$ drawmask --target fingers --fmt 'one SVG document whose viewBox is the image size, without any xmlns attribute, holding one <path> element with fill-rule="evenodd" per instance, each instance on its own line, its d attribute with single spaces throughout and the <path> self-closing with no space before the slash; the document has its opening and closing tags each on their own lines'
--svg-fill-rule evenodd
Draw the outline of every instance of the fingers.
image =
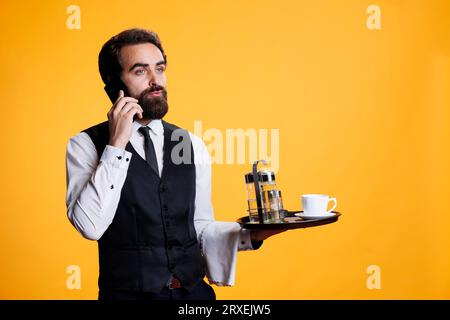
<svg viewBox="0 0 450 320">
<path fill-rule="evenodd" d="M 137 99 L 130 97 L 123 97 L 115 103 L 115 107 L 114 105 L 113 108 L 112 112 L 114 116 L 117 116 L 121 111 L 124 106 L 129 103 L 137 103 L 138 101 Z"/>
<path fill-rule="evenodd" d="M 117 106 L 119 101 L 124 97 L 124 92 L 123 90 L 119 90 L 119 94 L 118 97 L 114 103 L 110 111 L 111 113 L 113 109 Z"/>
<path fill-rule="evenodd" d="M 133 119 L 135 114 L 137 114 L 139 118 L 143 119 L 143 112 L 141 107 L 137 105 L 139 107 L 134 106 L 127 112 L 126 116 L 132 119 Z"/>
<path fill-rule="evenodd" d="M 143 110 L 141 106 L 137 103 L 138 99 L 132 97 L 128 97 L 124 96 L 124 91 L 119 89 L 119 94 L 117 99 L 107 114 L 109 120 L 111 120 L 120 117 L 126 117 L 133 116 L 137 113 L 139 118 L 143 118 Z"/>
<path fill-rule="evenodd" d="M 117 110 L 118 108 L 120 109 L 128 102 L 133 102 L 137 103 L 138 101 L 138 100 L 132 97 L 122 97 L 121 99 L 116 102 L 115 107 Z"/>
<path fill-rule="evenodd" d="M 132 97 L 125 97 L 124 94 L 123 90 L 120 90 L 118 98 L 111 108 L 108 112 L 108 117 L 110 117 L 112 115 L 117 116 L 117 115 L 125 105 L 128 102 L 138 102 L 138 100 Z"/>
<path fill-rule="evenodd" d="M 119 99 L 120 101 L 120 98 L 124 97 L 124 92 L 125 91 L 121 90 L 119 92 L 118 100 L 117 98 L 116 103 Z"/>
<path fill-rule="evenodd" d="M 142 107 L 139 104 L 131 102 L 129 102 L 125 104 L 125 105 L 121 110 L 119 114 L 120 116 L 124 116 L 128 115 L 128 114 L 133 108 L 136 109 L 136 113 L 138 113 L 142 115 L 143 111 Z"/>
</svg>

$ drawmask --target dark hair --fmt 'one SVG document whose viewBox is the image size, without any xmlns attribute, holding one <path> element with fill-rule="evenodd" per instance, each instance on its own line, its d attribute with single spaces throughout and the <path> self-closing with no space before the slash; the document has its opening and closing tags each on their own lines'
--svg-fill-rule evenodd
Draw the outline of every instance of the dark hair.
<svg viewBox="0 0 450 320">
<path fill-rule="evenodd" d="M 156 46 L 162 53 L 165 63 L 167 63 L 167 58 L 165 54 L 160 40 L 157 34 L 152 31 L 138 28 L 134 28 L 123 31 L 114 36 L 105 43 L 100 51 L 98 61 L 100 74 L 103 81 L 106 85 L 112 82 L 120 79 L 120 74 L 122 70 L 120 63 L 120 52 L 121 48 L 127 45 L 150 43 Z"/>
</svg>

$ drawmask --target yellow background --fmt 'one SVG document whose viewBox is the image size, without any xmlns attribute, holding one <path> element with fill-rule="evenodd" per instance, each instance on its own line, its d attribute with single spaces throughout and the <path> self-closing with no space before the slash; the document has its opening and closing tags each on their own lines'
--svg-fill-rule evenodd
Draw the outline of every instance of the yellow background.
<svg viewBox="0 0 450 320">
<path fill-rule="evenodd" d="M 65 197 L 65 152 L 68 139 L 87 127 L 105 120 L 110 105 L 98 73 L 97 58 L 101 45 L 113 35 L 129 27 L 145 27 L 159 32 L 169 59 L 167 74 L 170 110 L 166 119 L 192 131 L 196 120 L 202 121 L 204 130 L 211 128 L 275 129 L 280 129 L 280 167 L 277 177 L 287 209 L 301 209 L 300 195 L 304 193 L 324 193 L 337 197 L 342 219 L 333 225 L 287 232 L 269 239 L 259 251 L 238 253 L 236 286 L 216 289 L 218 299 L 450 299 L 450 291 L 450 2 L 417 0 L 273 1 L 242 0 L 235 1 L 8 1 L 0 3 L 1 52 L 1 102 L 0 299 L 97 299 L 98 260 L 96 243 L 82 238 L 70 224 L 66 216 Z M 217 220 L 232 221 L 245 214 L 246 198 L 243 177 L 251 165 L 213 165 L 213 203 Z M 366 9 L 371 3 L 381 7 L 382 30 L 368 30 Z M 71 3 L 81 7 L 81 30 L 68 30 L 66 9 Z M 81 290 L 69 290 L 66 286 L 68 265 L 78 265 L 81 269 Z M 366 284 L 370 264 L 381 267 L 381 290 L 369 290 Z"/>
</svg>

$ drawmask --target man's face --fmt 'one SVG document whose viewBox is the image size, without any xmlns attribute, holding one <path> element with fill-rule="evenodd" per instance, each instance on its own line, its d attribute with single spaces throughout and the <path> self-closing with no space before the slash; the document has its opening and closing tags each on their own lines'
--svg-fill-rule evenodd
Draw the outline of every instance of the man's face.
<svg viewBox="0 0 450 320">
<path fill-rule="evenodd" d="M 144 44 L 129 45 L 122 48 L 120 54 L 120 63 L 122 67 L 121 80 L 126 85 L 129 95 L 139 100 L 138 104 L 144 109 L 143 119 L 162 119 L 168 110 L 166 86 L 165 64 L 163 56 L 160 50 L 154 45 L 149 42 Z"/>
</svg>

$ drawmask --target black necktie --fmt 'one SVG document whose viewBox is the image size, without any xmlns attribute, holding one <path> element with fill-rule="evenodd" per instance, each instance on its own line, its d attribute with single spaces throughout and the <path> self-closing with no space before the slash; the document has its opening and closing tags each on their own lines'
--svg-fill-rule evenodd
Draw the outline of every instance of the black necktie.
<svg viewBox="0 0 450 320">
<path fill-rule="evenodd" d="M 159 176 L 159 174 L 158 165 L 155 151 L 153 143 L 150 137 L 149 131 L 149 127 L 145 126 L 140 126 L 139 131 L 144 135 L 145 141 L 145 145 L 144 145 L 146 161 L 153 169 Z"/>
</svg>

